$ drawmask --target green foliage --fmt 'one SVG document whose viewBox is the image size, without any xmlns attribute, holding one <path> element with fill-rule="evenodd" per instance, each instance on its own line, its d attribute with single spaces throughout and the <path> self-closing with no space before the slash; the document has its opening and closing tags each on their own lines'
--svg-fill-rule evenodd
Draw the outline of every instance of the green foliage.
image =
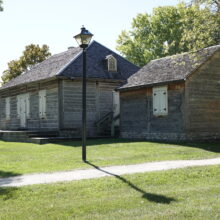
<svg viewBox="0 0 220 220">
<path fill-rule="evenodd" d="M 206 7 L 202 9 L 199 8 L 199 6 L 192 6 L 186 9 L 182 9 L 182 13 L 184 18 L 182 39 L 181 40 L 181 46 L 187 51 L 191 51 L 200 49 L 206 47 L 218 44 L 220 43 L 220 17 L 218 17 L 214 14 Z"/>
<path fill-rule="evenodd" d="M 138 14 L 136 18 L 133 19 L 132 25 L 132 29 L 128 31 L 123 30 L 117 41 L 117 50 L 121 52 L 127 59 L 136 64 L 142 66 L 153 59 L 164 57 L 169 55 L 201 49 L 202 48 L 220 43 L 220 18 L 207 7 L 200 8 L 198 4 L 187 7 L 185 3 L 181 3 L 176 6 L 159 7 L 154 9 L 152 15 L 148 14 Z"/>
<path fill-rule="evenodd" d="M 213 12 L 218 12 L 219 14 L 220 10 L 220 0 L 192 0 L 191 3 L 194 4 L 200 5 L 204 5 L 210 8 Z"/>
<path fill-rule="evenodd" d="M 0 11 L 3 11 L 3 7 L 2 6 L 3 2 L 4 1 L 0 0 Z"/>
<path fill-rule="evenodd" d="M 3 72 L 2 79 L 3 83 L 5 83 L 18 76 L 24 72 L 28 70 L 34 65 L 43 61 L 51 55 L 50 51 L 49 53 L 49 48 L 47 45 L 43 45 L 41 48 L 39 45 L 29 44 L 31 45 L 26 46 L 21 57 L 17 60 L 13 60 L 8 63 L 8 69 Z"/>
</svg>

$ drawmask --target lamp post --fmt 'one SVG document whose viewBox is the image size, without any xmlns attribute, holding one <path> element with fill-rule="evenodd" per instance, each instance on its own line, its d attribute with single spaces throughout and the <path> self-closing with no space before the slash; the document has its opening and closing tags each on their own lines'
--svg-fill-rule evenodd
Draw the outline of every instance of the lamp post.
<svg viewBox="0 0 220 220">
<path fill-rule="evenodd" d="M 88 46 L 90 42 L 93 35 L 84 27 L 83 28 L 82 26 L 81 31 L 78 35 L 74 36 L 75 39 L 79 45 L 83 50 L 83 68 L 82 93 L 82 160 L 85 161 L 86 161 L 86 49 Z"/>
</svg>

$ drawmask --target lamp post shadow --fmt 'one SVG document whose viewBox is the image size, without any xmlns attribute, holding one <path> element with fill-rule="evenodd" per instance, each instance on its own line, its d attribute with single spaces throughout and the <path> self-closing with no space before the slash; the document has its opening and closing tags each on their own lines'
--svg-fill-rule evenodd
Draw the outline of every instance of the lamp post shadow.
<svg viewBox="0 0 220 220">
<path fill-rule="evenodd" d="M 19 189 L 15 187 L 3 187 L 3 185 L 7 184 L 11 184 L 9 183 L 13 182 L 13 177 L 21 175 L 22 174 L 12 172 L 8 172 L 6 171 L 0 170 L 0 198 L 4 200 L 4 201 L 7 200 L 11 199 L 15 195 L 17 190 Z"/>
<path fill-rule="evenodd" d="M 107 174 L 113 176 L 126 184 L 133 189 L 142 194 L 142 198 L 143 198 L 151 202 L 166 204 L 170 204 L 172 202 L 178 201 L 175 198 L 169 197 L 162 195 L 150 193 L 146 192 L 142 189 L 135 185 L 134 184 L 123 177 L 119 175 L 112 173 L 102 169 L 99 167 L 93 164 L 88 161 L 86 161 L 86 163 L 98 170 Z"/>
</svg>

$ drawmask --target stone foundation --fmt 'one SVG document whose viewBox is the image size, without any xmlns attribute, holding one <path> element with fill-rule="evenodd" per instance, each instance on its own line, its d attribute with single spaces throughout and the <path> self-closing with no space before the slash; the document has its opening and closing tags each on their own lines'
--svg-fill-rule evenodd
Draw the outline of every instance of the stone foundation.
<svg viewBox="0 0 220 220">
<path fill-rule="evenodd" d="M 215 141 L 220 140 L 220 133 L 217 133 L 211 134 L 207 132 L 201 133 L 177 133 L 156 133 L 138 132 L 121 132 L 120 137 L 122 138 L 141 139 L 156 141 L 175 141 L 179 142 L 188 141 L 198 141 L 196 142 L 203 141 Z"/>
</svg>

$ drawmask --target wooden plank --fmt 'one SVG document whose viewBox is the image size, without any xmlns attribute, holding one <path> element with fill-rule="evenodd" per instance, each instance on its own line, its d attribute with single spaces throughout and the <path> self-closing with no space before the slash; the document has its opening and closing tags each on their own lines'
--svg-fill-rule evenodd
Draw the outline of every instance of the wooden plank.
<svg viewBox="0 0 220 220">
<path fill-rule="evenodd" d="M 189 78 L 186 84 L 186 89 L 187 97 L 186 97 L 188 116 L 189 122 L 187 126 L 188 133 L 193 132 L 195 135 L 205 131 L 207 132 L 206 136 L 207 135 L 213 136 L 213 134 L 219 131 L 220 117 L 220 77 L 219 73 L 220 69 L 220 52 L 218 52 L 204 65 L 199 69 Z"/>
</svg>

